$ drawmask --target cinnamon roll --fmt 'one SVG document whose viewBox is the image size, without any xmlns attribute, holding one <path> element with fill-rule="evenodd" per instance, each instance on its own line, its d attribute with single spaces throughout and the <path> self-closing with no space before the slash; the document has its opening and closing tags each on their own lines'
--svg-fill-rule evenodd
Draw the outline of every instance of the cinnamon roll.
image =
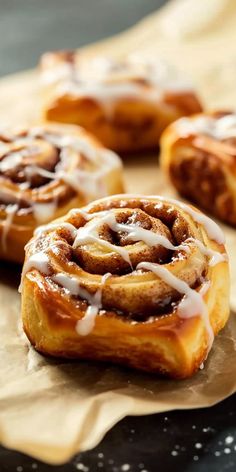
<svg viewBox="0 0 236 472">
<path fill-rule="evenodd" d="M 163 134 L 161 141 L 161 160 L 162 168 L 167 172 L 171 181 L 180 194 L 223 221 L 236 227 L 236 114 L 232 112 L 215 112 L 196 115 L 188 118 L 183 118 L 170 125 Z"/>
<path fill-rule="evenodd" d="M 63 215 L 72 208 L 83 206 L 95 198 L 123 191 L 121 162 L 117 155 L 105 148 L 85 131 L 78 127 L 74 126 L 55 124 L 43 124 L 39 126 L 10 130 L 0 130 L 0 258 L 17 262 L 24 262 L 24 246 L 32 236 L 35 228 L 40 225 Z"/>
<path fill-rule="evenodd" d="M 192 207 L 170 199 L 125 194 L 99 200 L 81 209 L 71 210 L 66 216 L 38 229 L 26 249 L 26 257 L 22 275 L 22 314 L 24 330 L 34 347 L 42 353 L 60 357 L 109 361 L 150 372 L 160 373 L 175 378 L 185 378 L 191 376 L 205 360 L 211 348 L 214 337 L 224 326 L 229 316 L 229 280 L 227 256 L 225 252 L 224 237 L 219 227 L 210 219 Z"/>
<path fill-rule="evenodd" d="M 40 65 L 42 81 L 43 99 L 43 116 L 48 120 L 78 124 L 85 127 L 101 140 L 106 146 L 117 151 L 137 151 L 156 147 L 161 133 L 168 124 L 180 117 L 201 111 L 201 105 L 191 86 L 182 80 L 177 73 L 164 63 L 155 59 L 144 59 L 134 55 L 122 60 L 100 57 L 86 59 L 82 54 L 75 51 L 60 51 L 43 54 Z"/>
</svg>

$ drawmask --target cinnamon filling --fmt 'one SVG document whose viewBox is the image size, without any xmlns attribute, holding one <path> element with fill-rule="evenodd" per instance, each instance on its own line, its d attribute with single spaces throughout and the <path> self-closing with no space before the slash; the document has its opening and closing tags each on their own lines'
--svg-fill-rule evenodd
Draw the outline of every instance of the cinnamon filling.
<svg viewBox="0 0 236 472">
<path fill-rule="evenodd" d="M 113 203 L 115 214 L 115 224 L 112 219 L 112 224 L 118 225 L 118 232 L 111 228 L 108 222 L 103 224 L 99 222 L 97 226 L 97 240 L 87 241 L 80 245 L 74 246 L 76 238 L 72 235 L 70 230 L 62 228 L 58 230 L 58 238 L 63 244 L 58 250 L 62 257 L 60 264 L 71 264 L 72 273 L 76 275 L 78 266 L 86 273 L 102 275 L 110 273 L 112 278 L 132 274 L 136 277 L 138 272 L 145 274 L 146 270 L 142 269 L 137 272 L 136 267 L 143 262 L 149 262 L 160 265 L 176 261 L 189 256 L 184 250 L 178 249 L 178 245 L 182 243 L 192 235 L 187 223 L 179 212 L 165 204 L 157 205 L 146 201 L 138 202 L 134 206 L 134 201 L 128 201 L 122 210 L 120 206 Z M 127 295 L 124 293 L 114 297 L 109 288 L 109 284 L 103 288 L 102 310 L 106 310 L 109 316 L 124 316 L 127 320 L 140 321 L 146 321 L 151 317 L 156 317 L 173 313 L 184 296 L 176 290 L 169 288 L 163 293 L 157 294 L 154 286 L 150 285 L 150 294 L 138 290 L 136 294 L 136 300 L 126 299 Z M 140 230 L 146 230 L 149 234 L 162 237 L 177 250 L 167 248 L 161 244 L 150 245 L 139 239 L 134 240 L 132 234 L 128 229 L 136 231 L 138 236 Z M 195 290 L 206 280 L 206 261 L 201 263 L 200 270 L 193 267 L 188 277 L 190 287 Z M 69 224 L 77 224 L 77 230 L 84 229 L 98 218 L 97 214 L 92 218 L 92 213 L 87 214 L 91 219 L 86 220 L 82 213 L 79 219 L 73 216 L 68 220 Z M 120 253 L 115 251 L 121 249 L 126 250 L 130 259 L 130 265 Z M 75 304 L 80 307 L 89 306 L 86 301 L 81 304 L 76 295 L 72 295 Z M 95 294 L 93 286 L 82 283 L 81 288 L 86 287 L 91 296 Z M 146 207 L 146 212 L 136 206 Z M 94 205 L 93 210 L 97 213 L 98 208 Z M 104 247 L 103 242 L 113 246 Z M 99 210 L 104 211 L 104 203 Z M 112 214 L 112 208 L 108 214 Z M 101 248 L 99 242 L 102 242 Z"/>
<path fill-rule="evenodd" d="M 74 148 L 72 144 L 67 147 L 61 146 L 62 135 L 55 132 L 33 128 L 33 130 L 20 132 L 16 135 L 7 137 L 0 136 L 0 179 L 3 183 L 0 193 L 0 206 L 3 211 L 8 204 L 18 204 L 18 210 L 22 210 L 26 213 L 32 210 L 32 205 L 39 203 L 46 204 L 55 202 L 56 206 L 58 207 L 74 196 L 79 190 L 80 183 L 78 179 L 78 189 L 73 188 L 73 181 L 70 186 L 70 180 L 66 178 L 69 166 L 72 161 L 69 156 L 62 154 L 66 152 L 76 155 L 78 172 L 92 173 L 96 170 L 96 166 L 91 160 L 87 158 L 86 154 Z M 57 191 L 57 181 L 63 181 L 64 175 L 66 180 Z M 42 187 L 49 186 L 48 191 Z M 10 186 L 15 185 L 17 189 Z"/>
<path fill-rule="evenodd" d="M 140 240 L 133 240 L 132 233 L 139 229 L 143 229 L 157 235 L 162 236 L 172 243 L 176 240 L 172 235 L 172 231 L 158 217 L 154 218 L 140 209 L 126 209 L 122 210 L 115 209 L 115 228 L 106 223 L 98 225 L 97 232 L 99 240 L 107 242 L 115 248 L 104 254 L 103 246 L 99 247 L 99 241 L 97 244 L 89 243 L 82 244 L 74 249 L 74 259 L 76 263 L 86 271 L 92 274 L 96 273 L 102 275 L 108 272 L 119 275 L 130 273 L 140 262 L 145 261 L 155 262 L 161 264 L 170 262 L 174 253 L 167 248 L 159 244 L 152 245 L 144 244 L 140 245 Z M 126 248 L 128 256 L 126 259 L 120 254 L 116 252 L 116 248 Z M 179 240 L 178 229 L 178 224 L 174 230 Z M 90 223 L 85 223 L 85 226 Z"/>
<path fill-rule="evenodd" d="M 224 219 L 225 215 L 229 215 L 233 214 L 233 201 L 228 189 L 224 174 L 221 168 L 218 159 L 213 155 L 202 150 L 194 149 L 194 154 L 185 157 L 184 155 L 180 154 L 180 160 L 176 159 L 170 164 L 170 175 L 174 184 L 181 195 L 200 205 L 203 208 L 213 213 L 217 214 Z"/>
<path fill-rule="evenodd" d="M 40 187 L 50 182 L 50 179 L 43 175 L 41 175 L 37 172 L 37 168 L 50 172 L 54 172 L 57 165 L 60 159 L 58 151 L 50 145 L 40 140 L 35 140 L 28 145 L 15 145 L 11 143 L 9 146 L 9 151 L 0 156 L 0 175 L 8 179 L 17 184 L 28 183 L 29 188 L 31 189 Z"/>
</svg>

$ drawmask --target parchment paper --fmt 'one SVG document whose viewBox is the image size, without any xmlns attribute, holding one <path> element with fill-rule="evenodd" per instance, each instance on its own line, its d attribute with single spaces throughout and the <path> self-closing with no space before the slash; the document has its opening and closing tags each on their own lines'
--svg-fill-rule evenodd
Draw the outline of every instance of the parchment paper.
<svg viewBox="0 0 236 472">
<path fill-rule="evenodd" d="M 42 357 L 31 348 L 22 332 L 20 325 L 20 299 L 16 289 L 19 283 L 20 270 L 15 265 L 0 263 L 0 351 L 0 440 L 4 445 L 24 452 L 53 464 L 65 463 L 74 453 L 94 447 L 114 424 L 126 415 L 138 415 L 161 412 L 178 408 L 183 409 L 205 407 L 215 404 L 236 391 L 236 320 L 233 312 L 227 326 L 217 338 L 204 369 L 187 381 L 170 381 L 116 367 L 84 362 L 61 362 Z M 193 79 L 208 108 L 236 106 L 236 34 L 235 30 L 236 14 L 236 0 L 175 0 L 159 12 L 146 19 L 127 33 L 84 49 L 84 54 L 107 54 L 121 55 L 128 52 L 137 51 L 145 55 L 154 54 L 172 62 Z M 0 80 L 0 118 L 3 123 L 31 121 L 39 119 L 39 92 L 36 72 L 28 72 Z M 125 159 L 125 169 L 128 191 L 149 194 L 175 195 L 173 191 L 160 173 L 157 163 L 157 155 L 147 156 L 134 156 Z M 231 301 L 232 309 L 236 311 L 236 230 L 224 226 L 232 269 L 232 282 Z"/>
</svg>

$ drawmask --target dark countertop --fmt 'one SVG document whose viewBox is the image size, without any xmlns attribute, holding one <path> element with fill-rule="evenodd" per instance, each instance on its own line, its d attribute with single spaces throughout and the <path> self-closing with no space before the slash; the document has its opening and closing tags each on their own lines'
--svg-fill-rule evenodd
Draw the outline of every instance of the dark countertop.
<svg viewBox="0 0 236 472">
<path fill-rule="evenodd" d="M 75 471 L 90 472 L 179 472 L 219 472 L 236 470 L 236 420 L 235 395 L 214 407 L 207 409 L 174 412 L 163 414 L 139 417 L 129 417 L 123 420 L 110 431 L 99 446 L 93 450 L 79 455 L 66 466 L 52 467 L 20 454 L 0 448 L 0 472 L 27 472 L 31 471 L 42 472 L 71 472 Z M 1 32 L 0 51 L 0 76 L 35 66 L 41 53 L 45 50 L 76 47 L 98 40 L 126 29 L 146 15 L 157 9 L 166 0 L 18 0 L 0 0 L 0 28 Z"/>
<path fill-rule="evenodd" d="M 128 417 L 120 422 L 109 432 L 101 443 L 94 449 L 76 456 L 69 464 L 58 467 L 48 466 L 28 457 L 2 449 L 0 457 L 0 472 L 77 472 L 207 472 L 236 472 L 236 420 L 235 395 L 228 399 L 214 407 L 206 409 L 182 411 L 139 417 Z"/>
</svg>

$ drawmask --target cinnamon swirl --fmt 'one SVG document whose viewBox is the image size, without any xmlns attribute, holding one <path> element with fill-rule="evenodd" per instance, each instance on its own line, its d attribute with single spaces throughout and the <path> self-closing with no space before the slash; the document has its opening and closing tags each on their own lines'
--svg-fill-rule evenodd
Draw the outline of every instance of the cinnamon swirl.
<svg viewBox="0 0 236 472">
<path fill-rule="evenodd" d="M 58 51 L 44 54 L 41 60 L 41 71 L 44 102 L 43 111 L 44 119 L 82 125 L 100 139 L 107 147 L 119 151 L 137 151 L 156 147 L 161 133 L 166 126 L 177 118 L 201 111 L 201 106 L 191 86 L 179 78 L 178 74 L 163 62 L 152 59 L 145 59 L 133 55 L 121 60 L 115 60 L 110 58 L 98 57 L 87 60 L 79 53 L 75 51 Z"/>
<path fill-rule="evenodd" d="M 64 214 L 74 207 L 79 207 L 96 198 L 114 193 L 123 190 L 121 161 L 115 154 L 104 148 L 97 141 L 81 128 L 74 126 L 55 124 L 43 124 L 39 126 L 12 130 L 0 130 L 0 258 L 20 262 L 24 261 L 24 246 L 32 236 L 34 229 L 38 226 Z"/>
<path fill-rule="evenodd" d="M 71 210 L 65 217 L 38 229 L 26 249 L 26 258 L 22 275 L 22 315 L 25 332 L 37 350 L 53 356 L 110 361 L 150 372 L 161 373 L 174 378 L 185 378 L 191 376 L 206 358 L 211 348 L 214 336 L 225 324 L 229 315 L 229 281 L 227 256 L 225 252 L 224 237 L 219 227 L 210 219 L 192 207 L 170 199 L 132 195 L 120 195 L 99 200 L 81 209 Z"/>
<path fill-rule="evenodd" d="M 162 168 L 167 172 L 171 181 L 181 195 L 189 199 L 210 213 L 236 227 L 236 114 L 232 112 L 214 112 L 216 113 L 199 114 L 192 117 L 180 119 L 168 127 L 163 134 L 161 141 L 161 160 Z"/>
</svg>

